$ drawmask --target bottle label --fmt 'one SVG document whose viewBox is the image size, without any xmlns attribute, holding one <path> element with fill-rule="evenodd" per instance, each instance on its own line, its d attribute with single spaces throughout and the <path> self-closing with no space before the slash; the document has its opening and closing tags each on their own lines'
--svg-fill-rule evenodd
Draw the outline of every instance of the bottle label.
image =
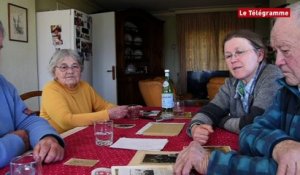
<svg viewBox="0 0 300 175">
<path fill-rule="evenodd" d="M 169 86 L 169 82 L 168 81 L 164 81 L 163 84 L 163 86 L 164 88 Z"/>
<path fill-rule="evenodd" d="M 173 93 L 163 93 L 162 96 L 162 108 L 173 108 L 174 106 Z"/>
</svg>

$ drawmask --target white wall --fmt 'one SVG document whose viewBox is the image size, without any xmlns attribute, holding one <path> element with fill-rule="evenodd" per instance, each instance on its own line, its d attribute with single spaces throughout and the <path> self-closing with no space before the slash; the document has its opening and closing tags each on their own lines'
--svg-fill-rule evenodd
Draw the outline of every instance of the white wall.
<svg viewBox="0 0 300 175">
<path fill-rule="evenodd" d="M 35 0 L 0 0 L 0 20 L 1 20 L 5 30 L 4 43 L 3 42 L 4 47 L 1 52 L 0 67 L 0 73 L 5 76 L 8 80 L 16 86 L 20 94 L 29 91 L 38 89 L 37 65 L 36 34 L 36 25 L 35 4 Z M 9 40 L 8 31 L 8 2 L 22 7 L 27 8 L 28 14 L 28 43 L 12 41 Z M 29 106 L 33 105 L 37 102 L 29 102 Z"/>
</svg>

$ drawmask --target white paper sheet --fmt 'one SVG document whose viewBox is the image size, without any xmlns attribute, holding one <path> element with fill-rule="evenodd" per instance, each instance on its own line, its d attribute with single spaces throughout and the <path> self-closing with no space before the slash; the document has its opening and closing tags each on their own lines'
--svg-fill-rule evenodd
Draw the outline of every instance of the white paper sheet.
<svg viewBox="0 0 300 175">
<path fill-rule="evenodd" d="M 158 150 L 156 151 L 162 150 L 168 141 L 168 139 L 152 139 L 134 138 L 126 138 L 125 137 L 118 139 L 113 145 L 109 146 L 113 148 L 118 148 L 136 150 L 146 150 L 151 151 Z"/>
</svg>

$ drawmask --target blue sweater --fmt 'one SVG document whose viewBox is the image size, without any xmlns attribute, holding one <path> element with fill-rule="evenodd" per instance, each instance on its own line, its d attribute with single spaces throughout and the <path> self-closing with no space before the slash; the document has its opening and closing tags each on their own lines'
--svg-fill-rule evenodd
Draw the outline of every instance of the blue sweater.
<svg viewBox="0 0 300 175">
<path fill-rule="evenodd" d="M 291 140 L 300 141 L 300 93 L 297 87 L 287 85 L 285 81 L 282 79 L 278 82 L 284 86 L 277 94 L 271 107 L 261 116 L 256 118 L 253 124 L 249 125 L 242 129 L 240 136 L 240 149 L 241 155 L 234 152 L 227 153 L 227 154 L 215 151 L 211 155 L 208 170 L 208 174 L 213 174 L 232 175 L 236 174 L 240 175 L 245 174 L 255 174 L 264 175 L 276 174 L 277 168 L 277 163 L 272 158 L 272 154 L 274 146 L 281 141 L 289 139 Z"/>
<path fill-rule="evenodd" d="M 63 145 L 63 141 L 57 133 L 48 123 L 48 122 L 40 117 L 31 115 L 29 116 L 24 112 L 27 108 L 24 103 L 20 98 L 18 93 L 15 87 L 10 83 L 0 74 L 0 168 L 6 166 L 13 157 L 20 155 L 25 152 L 25 146 L 23 141 L 19 136 L 10 133 L 14 131 L 22 129 L 27 131 L 30 140 L 30 144 L 32 148 L 38 143 L 41 138 L 47 135 L 52 135 L 57 138 L 61 145 Z"/>
</svg>

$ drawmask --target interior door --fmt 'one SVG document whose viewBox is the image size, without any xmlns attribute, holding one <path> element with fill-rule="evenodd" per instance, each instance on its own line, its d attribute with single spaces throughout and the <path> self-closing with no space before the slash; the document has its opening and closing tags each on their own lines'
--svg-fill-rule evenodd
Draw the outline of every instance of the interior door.
<svg viewBox="0 0 300 175">
<path fill-rule="evenodd" d="M 105 13 L 101 13 L 92 15 L 93 27 L 92 31 L 93 35 L 93 47 L 92 45 L 93 51 L 93 86 L 100 95 L 106 100 L 113 103 L 117 104 L 117 85 L 115 68 L 116 64 L 116 49 L 115 26 L 115 12 L 107 12 Z"/>
</svg>

